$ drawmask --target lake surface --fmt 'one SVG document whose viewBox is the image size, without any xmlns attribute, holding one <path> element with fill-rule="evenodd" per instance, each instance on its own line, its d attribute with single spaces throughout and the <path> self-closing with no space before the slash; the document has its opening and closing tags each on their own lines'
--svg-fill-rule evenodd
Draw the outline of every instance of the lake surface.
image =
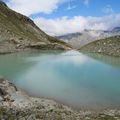
<svg viewBox="0 0 120 120">
<path fill-rule="evenodd" d="M 53 99 L 68 105 L 70 105 L 77 108 L 101 108 L 99 109 L 106 108 L 120 108 L 120 58 L 115 58 L 107 56 L 95 54 L 90 54 L 86 55 L 78 52 L 76 51 L 70 51 L 62 53 L 60 52 L 44 52 L 41 51 L 37 52 L 29 52 L 16 54 L 6 55 L 1 55 L 0 58 L 0 75 L 2 75 L 6 77 L 6 78 L 10 80 L 18 86 L 32 95 L 37 96 Z"/>
</svg>

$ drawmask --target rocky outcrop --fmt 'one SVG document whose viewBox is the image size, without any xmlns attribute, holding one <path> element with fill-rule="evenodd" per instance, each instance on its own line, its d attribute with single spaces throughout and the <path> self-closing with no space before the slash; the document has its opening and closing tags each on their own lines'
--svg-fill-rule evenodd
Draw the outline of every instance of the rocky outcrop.
<svg viewBox="0 0 120 120">
<path fill-rule="evenodd" d="M 31 97 L 24 92 L 19 89 L 13 84 L 6 80 L 2 77 L 0 77 L 0 119 L 3 120 L 89 120 L 119 120 L 120 118 L 120 111 L 118 110 L 106 110 L 98 112 L 99 111 L 81 110 L 77 111 L 72 109 L 71 108 L 61 104 L 57 103 L 54 101 L 46 99 Z"/>
<path fill-rule="evenodd" d="M 80 48 L 80 51 L 87 52 L 99 53 L 104 54 L 111 56 L 120 57 L 120 36 L 116 36 L 112 37 L 101 40 L 96 41 L 84 46 L 85 47 Z"/>
<path fill-rule="evenodd" d="M 34 44 L 30 44 L 29 46 L 26 47 L 34 49 L 47 50 L 66 50 L 66 47 L 63 45 L 61 45 L 57 43 L 46 44 L 44 43 L 38 43 Z M 67 48 L 67 50 L 70 50 L 70 48 Z"/>
</svg>

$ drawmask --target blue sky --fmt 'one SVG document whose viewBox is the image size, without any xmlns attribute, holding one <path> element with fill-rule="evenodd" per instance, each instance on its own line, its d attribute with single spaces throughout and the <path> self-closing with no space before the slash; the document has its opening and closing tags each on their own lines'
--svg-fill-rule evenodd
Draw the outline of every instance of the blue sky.
<svg viewBox="0 0 120 120">
<path fill-rule="evenodd" d="M 74 0 L 70 2 L 69 1 L 69 0 L 67 1 L 69 2 L 64 3 L 59 6 L 57 10 L 53 11 L 54 12 L 50 14 L 46 14 L 42 13 L 32 15 L 31 17 L 35 18 L 36 17 L 40 16 L 46 18 L 56 18 L 64 16 L 67 16 L 72 17 L 80 15 L 81 16 L 102 16 L 110 13 L 106 13 L 104 10 L 107 6 L 111 6 L 109 8 L 113 10 L 115 13 L 119 13 L 120 11 L 120 0 L 89 0 L 89 1 L 88 5 L 85 4 L 83 0 Z M 71 9 L 68 9 L 68 6 L 71 5 Z"/>
<path fill-rule="evenodd" d="M 58 35 L 76 32 L 80 32 L 84 30 L 84 29 L 88 29 L 105 30 L 115 28 L 113 27 L 118 26 L 120 25 L 119 20 L 120 22 L 120 0 L 33 0 L 5 0 L 8 6 L 14 10 L 23 14 L 30 17 L 32 19 L 33 19 L 36 24 L 42 29 L 49 34 L 54 35 Z"/>
</svg>

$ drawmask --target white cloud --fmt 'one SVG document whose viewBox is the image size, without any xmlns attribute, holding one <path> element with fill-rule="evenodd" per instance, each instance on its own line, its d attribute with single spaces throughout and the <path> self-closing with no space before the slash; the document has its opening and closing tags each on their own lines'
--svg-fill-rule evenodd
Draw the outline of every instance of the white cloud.
<svg viewBox="0 0 120 120">
<path fill-rule="evenodd" d="M 67 7 L 67 10 L 69 10 L 73 9 L 77 7 L 77 5 L 71 5 L 72 1 L 73 2 L 77 0 L 33 0 L 35 1 L 31 0 L 8 0 L 7 3 L 8 6 L 14 10 L 25 15 L 29 16 L 33 14 L 42 13 L 50 14 L 51 13 L 58 8 L 60 4 L 65 3 L 71 4 Z M 84 5 L 88 7 L 89 5 L 90 0 L 83 0 Z"/>
<path fill-rule="evenodd" d="M 105 6 L 102 10 L 104 13 L 109 14 L 113 14 L 114 12 L 114 11 L 111 5 L 106 5 L 108 6 Z"/>
<path fill-rule="evenodd" d="M 116 15 L 111 15 L 100 17 L 90 17 L 76 16 L 72 18 L 64 17 L 59 18 L 55 19 L 51 19 L 39 18 L 34 19 L 35 23 L 42 29 L 47 33 L 51 35 L 61 35 L 71 33 L 84 31 L 82 30 L 87 29 L 102 30 L 106 30 L 111 29 L 116 26 L 119 26 L 120 24 L 120 14 L 114 14 Z"/>
<path fill-rule="evenodd" d="M 113 28 L 115 26 L 119 26 L 120 24 L 120 14 L 114 14 L 114 11 L 110 5 L 108 5 L 102 10 L 106 13 L 112 13 L 112 15 L 109 15 L 101 17 L 90 17 L 76 16 L 71 18 L 65 17 L 58 18 L 54 19 L 48 19 L 39 17 L 39 18 L 34 19 L 35 23 L 43 30 L 47 33 L 51 35 L 60 35 L 69 33 L 80 32 L 84 30 L 85 29 L 105 30 Z M 58 8 L 60 4 L 67 2 L 68 2 L 69 4 L 70 0 L 33 0 L 9 0 L 7 3 L 10 8 L 14 9 L 14 10 L 23 14 L 29 16 L 33 14 L 42 13 L 46 13 L 48 14 L 52 12 Z M 89 5 L 90 0 L 83 0 L 83 1 L 86 6 L 90 6 Z M 76 7 L 77 6 L 70 6 L 70 9 L 72 9 Z M 71 2 L 74 2 L 76 0 L 71 0 Z"/>
<path fill-rule="evenodd" d="M 73 17 L 72 19 L 67 18 L 69 17 L 65 17 L 54 19 L 48 19 L 42 18 L 38 18 L 34 20 L 37 25 L 41 28 L 48 33 L 52 35 L 58 35 L 67 33 L 76 32 L 81 29 L 81 31 L 83 27 L 84 29 L 84 25 L 88 23 L 87 22 L 84 18 L 85 17 L 79 16 L 75 16 L 77 17 Z"/>
<path fill-rule="evenodd" d="M 7 3 L 9 7 L 16 11 L 28 16 L 33 15 L 31 14 L 42 13 L 46 13 L 48 14 L 52 12 L 56 9 L 57 9 L 59 4 L 62 2 L 64 2 L 64 0 L 60 1 L 62 0 L 33 0 L 35 1 L 31 0 L 9 0 Z"/>
</svg>

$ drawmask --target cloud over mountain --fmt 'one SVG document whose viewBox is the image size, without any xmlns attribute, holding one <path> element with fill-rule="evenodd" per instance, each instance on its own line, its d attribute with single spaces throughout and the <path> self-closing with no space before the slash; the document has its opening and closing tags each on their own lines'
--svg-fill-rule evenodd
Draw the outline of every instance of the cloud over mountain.
<svg viewBox="0 0 120 120">
<path fill-rule="evenodd" d="M 72 18 L 64 17 L 63 17 L 55 19 L 51 19 L 39 18 L 34 19 L 35 23 L 46 32 L 51 35 L 59 35 L 71 33 L 84 31 L 82 30 L 87 29 L 102 30 L 106 30 L 111 29 L 116 26 L 120 26 L 120 14 L 115 14 L 113 15 L 109 15 L 101 17 L 96 17 L 88 16 L 90 17 L 76 16 Z"/>
<path fill-rule="evenodd" d="M 92 1 L 88 0 L 80 0 L 79 2 L 76 0 L 33 0 L 7 0 L 7 2 L 8 6 L 14 10 L 23 14 L 29 16 L 35 15 L 35 18 L 33 19 L 37 25 L 47 33 L 51 35 L 60 35 L 69 33 L 80 32 L 84 30 L 85 29 L 104 30 L 110 29 L 117 26 L 120 26 L 120 14 L 115 14 L 115 12 L 111 5 L 108 5 L 108 4 L 104 7 L 100 9 L 101 13 L 105 13 L 105 14 L 98 17 L 92 16 L 90 13 L 90 16 L 82 16 L 81 14 L 77 15 L 74 15 L 74 13 L 77 9 L 80 10 L 81 10 L 80 4 L 85 7 L 85 9 L 90 10 L 90 1 L 92 5 L 93 4 Z M 54 11 L 60 7 L 62 6 L 64 8 L 59 9 L 60 11 L 67 8 L 67 5 L 69 9 L 67 10 L 73 11 L 70 16 L 69 11 L 65 11 L 59 12 L 54 14 Z M 36 15 L 39 13 L 44 13 L 44 16 L 42 17 L 40 15 Z M 48 20 L 47 14 L 51 15 L 51 18 L 50 16 Z M 65 12 L 67 13 L 63 15 L 63 12 Z M 88 7 L 89 5 L 89 8 L 86 8 L 86 5 Z M 62 16 L 57 16 L 58 14 Z M 80 9 L 77 8 L 80 7 Z M 69 5 L 71 6 L 68 6 Z M 78 12 L 79 14 L 79 11 Z"/>
</svg>

